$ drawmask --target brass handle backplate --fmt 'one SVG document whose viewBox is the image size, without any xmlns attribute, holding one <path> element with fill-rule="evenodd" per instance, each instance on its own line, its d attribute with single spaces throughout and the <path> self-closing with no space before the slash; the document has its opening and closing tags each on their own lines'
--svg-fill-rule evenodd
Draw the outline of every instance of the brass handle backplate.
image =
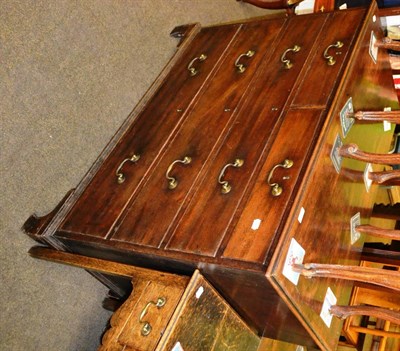
<svg viewBox="0 0 400 351">
<path fill-rule="evenodd" d="M 281 167 L 287 169 L 291 168 L 292 167 L 294 163 L 292 160 L 287 159 L 286 158 L 282 164 L 278 164 L 273 167 L 269 173 L 267 180 L 268 184 L 271 188 L 271 194 L 276 197 L 280 196 L 282 194 L 283 190 L 282 186 L 275 182 L 273 184 L 271 181 L 273 174 L 276 169 Z"/>
<path fill-rule="evenodd" d="M 143 319 L 147 313 L 148 309 L 153 305 L 157 307 L 159 309 L 164 306 L 167 300 L 165 297 L 159 297 L 156 302 L 152 301 L 148 302 L 144 308 L 143 309 L 139 317 L 139 323 L 143 324 L 141 331 L 141 335 L 143 336 L 147 336 L 151 333 L 152 328 L 149 322 L 143 320 Z"/>
<path fill-rule="evenodd" d="M 238 62 L 242 59 L 240 58 L 245 57 L 250 58 L 255 55 L 255 51 L 251 50 L 250 50 L 245 53 L 240 55 L 236 60 L 235 62 L 235 66 L 239 72 L 239 73 L 243 73 L 246 69 L 247 67 L 243 64 Z"/>
<path fill-rule="evenodd" d="M 194 57 L 196 58 L 192 59 L 188 65 L 187 69 L 189 70 L 191 76 L 193 76 L 197 75 L 199 71 L 194 67 L 193 66 L 196 61 L 200 61 L 201 62 L 206 60 L 207 58 L 208 57 L 204 54 L 202 54 L 198 57 Z"/>
<path fill-rule="evenodd" d="M 301 47 L 299 45 L 295 45 L 291 48 L 287 48 L 289 49 L 285 50 L 281 57 L 281 61 L 284 65 L 285 70 L 286 69 L 290 69 L 293 67 L 293 63 L 288 59 L 287 60 L 286 56 L 289 52 L 293 52 L 296 53 L 300 51 Z"/>
<path fill-rule="evenodd" d="M 178 182 L 176 178 L 169 175 L 171 174 L 169 174 L 176 163 L 181 163 L 185 165 L 190 164 L 192 160 L 192 158 L 188 156 L 186 156 L 181 160 L 176 160 L 171 163 L 168 168 L 165 175 L 168 181 L 168 188 L 171 189 L 171 190 L 176 188 L 178 184 Z"/>
<path fill-rule="evenodd" d="M 140 155 L 134 154 L 129 158 L 125 159 L 120 163 L 120 164 L 116 171 L 116 175 L 118 184 L 122 184 L 125 180 L 125 175 L 121 172 L 122 168 L 126 162 L 130 162 L 135 163 L 140 159 Z"/>
<path fill-rule="evenodd" d="M 244 162 L 244 160 L 242 159 L 237 159 L 233 162 L 235 163 L 229 163 L 224 166 L 221 171 L 218 178 L 218 183 L 222 185 L 222 186 L 221 190 L 222 194 L 226 194 L 230 192 L 232 188 L 228 181 L 223 180 L 224 175 L 227 168 L 232 167 L 239 168 L 243 166 Z"/>
<path fill-rule="evenodd" d="M 335 42 L 337 43 L 328 46 L 325 50 L 323 54 L 323 57 L 327 60 L 327 64 L 331 66 L 335 64 L 336 62 L 335 58 L 333 56 L 329 55 L 328 54 L 329 49 L 334 48 L 340 48 L 344 46 L 343 42 L 339 41 Z"/>
</svg>

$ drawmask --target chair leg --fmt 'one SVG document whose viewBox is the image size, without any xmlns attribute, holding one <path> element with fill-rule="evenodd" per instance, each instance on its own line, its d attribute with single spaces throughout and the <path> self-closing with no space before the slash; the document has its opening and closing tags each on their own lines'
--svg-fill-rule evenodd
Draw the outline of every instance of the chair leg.
<svg viewBox="0 0 400 351">
<path fill-rule="evenodd" d="M 351 316 L 366 316 L 373 317 L 384 320 L 389 321 L 392 323 L 400 325 L 400 312 L 396 311 L 386 308 L 360 305 L 356 306 L 345 306 L 335 305 L 330 308 L 330 313 L 335 316 L 341 319 L 345 319 Z M 398 337 L 400 337 L 400 333 L 397 333 Z"/>
<path fill-rule="evenodd" d="M 398 165 L 400 164 L 400 154 L 379 154 L 366 152 L 359 150 L 358 145 L 354 144 L 347 144 L 349 145 L 344 145 L 338 149 L 339 154 L 340 156 L 358 160 L 361 161 L 377 164 Z"/>
<path fill-rule="evenodd" d="M 340 279 L 354 281 L 381 286 L 387 288 L 400 291 L 400 272 L 376 268 L 355 266 L 351 266 L 328 264 L 309 263 L 307 264 L 293 264 L 292 269 L 296 272 L 308 278 L 317 277 L 322 277 Z"/>
<path fill-rule="evenodd" d="M 397 124 L 400 124 L 400 112 L 399 110 L 396 110 L 392 111 L 358 111 L 355 113 L 351 114 L 350 113 L 348 117 L 353 117 L 358 120 L 365 121 L 377 122 L 381 122 L 385 121 Z"/>
<path fill-rule="evenodd" d="M 362 233 L 375 236 L 378 237 L 390 239 L 395 240 L 400 240 L 400 230 L 390 229 L 386 229 L 377 227 L 370 225 L 360 225 L 356 226 L 356 231 Z"/>
</svg>

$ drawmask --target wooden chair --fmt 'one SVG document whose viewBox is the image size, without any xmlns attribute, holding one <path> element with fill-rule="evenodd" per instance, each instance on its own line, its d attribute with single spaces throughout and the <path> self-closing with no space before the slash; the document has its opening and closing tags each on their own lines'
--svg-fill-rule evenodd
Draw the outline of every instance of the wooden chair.
<svg viewBox="0 0 400 351">
<path fill-rule="evenodd" d="M 375 318 L 379 320 L 385 321 L 387 330 L 372 329 L 364 327 L 349 325 L 348 332 L 353 338 L 347 336 L 353 345 L 357 345 L 358 339 L 354 340 L 354 333 L 366 333 L 386 338 L 391 337 L 400 338 L 400 333 L 394 333 L 389 331 L 389 327 L 391 323 L 400 326 L 400 300 L 400 280 L 400 271 L 396 270 L 391 270 L 365 266 L 347 266 L 328 264 L 320 264 L 311 263 L 307 264 L 293 264 L 293 270 L 308 278 L 317 277 L 323 277 L 348 280 L 360 283 L 374 286 L 374 288 L 369 287 L 374 293 L 369 293 L 369 298 L 374 298 L 373 306 L 367 305 L 365 301 L 350 301 L 356 305 L 345 306 L 335 305 L 330 308 L 330 313 L 334 316 L 343 319 L 356 316 L 366 319 Z M 395 304 L 396 310 L 392 309 L 393 305 L 387 302 L 394 299 L 398 302 Z"/>
<path fill-rule="evenodd" d="M 349 316 L 345 321 L 343 327 L 343 335 L 348 343 L 356 347 L 361 350 L 367 335 L 372 335 L 373 343 L 375 350 L 384 351 L 389 338 L 399 339 L 398 342 L 400 342 L 400 332 L 390 330 L 393 325 L 391 321 L 378 318 L 374 320 L 368 316 Z M 385 290 L 373 289 L 363 286 L 354 286 L 349 306 L 373 306 L 388 309 L 400 310 L 400 294 Z M 362 261 L 361 265 L 366 266 L 371 265 L 371 262 Z"/>
</svg>

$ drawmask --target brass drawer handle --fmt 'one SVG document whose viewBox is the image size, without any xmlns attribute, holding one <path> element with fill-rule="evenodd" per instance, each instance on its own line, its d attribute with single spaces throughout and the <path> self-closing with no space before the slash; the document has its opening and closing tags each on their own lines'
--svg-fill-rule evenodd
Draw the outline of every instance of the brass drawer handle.
<svg viewBox="0 0 400 351">
<path fill-rule="evenodd" d="M 171 163 L 166 172 L 166 177 L 168 181 L 168 188 L 171 189 L 171 190 L 176 188 L 178 184 L 178 183 L 177 179 L 169 175 L 169 174 L 176 163 L 181 163 L 185 165 L 190 164 L 192 160 L 192 158 L 188 156 L 186 156 L 182 159 L 184 160 L 176 160 Z"/>
<path fill-rule="evenodd" d="M 239 63 L 239 62 L 243 56 L 244 57 L 250 58 L 255 55 L 255 51 L 251 50 L 250 50 L 246 53 L 242 54 L 237 58 L 235 62 L 235 66 L 239 72 L 239 73 L 243 73 L 246 69 L 247 67 L 243 64 Z"/>
<path fill-rule="evenodd" d="M 289 49 L 285 50 L 281 57 L 281 61 L 284 65 L 285 70 L 286 69 L 290 69 L 293 67 L 293 63 L 288 59 L 287 60 L 286 56 L 289 52 L 293 52 L 296 53 L 300 51 L 301 47 L 299 45 L 295 45 L 291 48 L 287 48 Z"/>
<path fill-rule="evenodd" d="M 335 42 L 337 43 L 328 46 L 325 50 L 323 54 L 323 57 L 327 60 L 327 64 L 330 66 L 334 65 L 336 62 L 335 58 L 333 56 L 329 55 L 328 54 L 329 49 L 334 48 L 340 48 L 344 46 L 343 42 L 339 41 Z"/>
<path fill-rule="evenodd" d="M 207 59 L 207 56 L 205 54 L 201 54 L 199 57 L 195 57 L 189 64 L 187 68 L 189 71 L 191 76 L 195 76 L 199 72 L 193 65 L 196 61 L 200 61 L 201 62 Z"/>
<path fill-rule="evenodd" d="M 272 189 L 271 190 L 271 194 L 276 197 L 281 195 L 283 191 L 283 190 L 282 186 L 277 183 L 272 183 L 271 180 L 274 172 L 277 168 L 281 167 L 287 169 L 291 168 L 292 167 L 294 163 L 293 161 L 289 159 L 285 159 L 283 163 L 282 164 L 278 164 L 273 167 L 269 173 L 267 180 L 268 184 Z"/>
<path fill-rule="evenodd" d="M 122 168 L 126 162 L 130 162 L 135 163 L 140 159 L 140 155 L 134 154 L 133 153 L 132 157 L 125 159 L 122 161 L 116 171 L 116 175 L 118 184 L 122 184 L 125 180 L 125 176 L 124 175 L 121 171 Z"/>
<path fill-rule="evenodd" d="M 223 179 L 225 172 L 227 168 L 232 167 L 239 168 L 243 166 L 244 162 L 244 160 L 242 159 L 235 159 L 234 163 L 229 163 L 224 166 L 219 174 L 218 183 L 222 185 L 222 186 L 221 190 L 222 194 L 226 194 L 230 192 L 232 188 L 228 181 L 224 181 Z"/>
<path fill-rule="evenodd" d="M 147 313 L 147 312 L 151 305 L 155 306 L 159 309 L 164 306 L 167 300 L 165 297 L 159 297 L 156 302 L 152 301 L 148 302 L 144 308 L 143 309 L 139 317 L 139 323 L 143 325 L 141 331 L 141 335 L 143 336 L 147 336 L 151 333 L 152 328 L 149 322 L 143 320 L 143 319 Z"/>
</svg>

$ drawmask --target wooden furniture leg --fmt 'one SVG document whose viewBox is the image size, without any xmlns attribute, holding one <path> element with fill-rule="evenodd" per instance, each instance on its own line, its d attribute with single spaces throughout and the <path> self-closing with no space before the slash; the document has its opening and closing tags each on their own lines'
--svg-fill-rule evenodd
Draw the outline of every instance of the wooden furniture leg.
<svg viewBox="0 0 400 351">
<path fill-rule="evenodd" d="M 373 317 L 389 321 L 392 323 L 399 324 L 400 326 L 400 312 L 384 308 L 372 306 L 366 306 L 362 305 L 354 306 L 347 306 L 333 305 L 330 309 L 330 313 L 337 317 L 341 319 L 345 319 L 351 316 L 355 316 L 359 315 Z"/>
<path fill-rule="evenodd" d="M 358 145 L 353 143 L 351 144 L 343 145 L 338 151 L 340 156 L 355 159 L 360 161 L 367 162 L 375 164 L 379 164 L 396 165 L 400 164 L 400 154 L 379 154 L 366 152 L 359 150 Z"/>
<path fill-rule="evenodd" d="M 348 114 L 348 117 L 351 117 L 361 121 L 381 122 L 385 121 L 397 124 L 400 124 L 400 110 L 395 110 L 393 111 L 358 111 L 354 113 L 350 114 Z"/>
<path fill-rule="evenodd" d="M 323 277 L 332 278 L 355 281 L 376 285 L 395 290 L 400 292 L 400 272 L 376 268 L 355 266 L 349 266 L 329 264 L 307 263 L 309 264 L 293 264 L 292 269 L 296 272 L 308 278 L 317 277 Z"/>
<path fill-rule="evenodd" d="M 370 225 L 360 225 L 356 226 L 356 231 L 362 233 L 375 236 L 378 237 L 396 240 L 400 240 L 400 230 L 392 229 L 385 229 Z"/>
</svg>

